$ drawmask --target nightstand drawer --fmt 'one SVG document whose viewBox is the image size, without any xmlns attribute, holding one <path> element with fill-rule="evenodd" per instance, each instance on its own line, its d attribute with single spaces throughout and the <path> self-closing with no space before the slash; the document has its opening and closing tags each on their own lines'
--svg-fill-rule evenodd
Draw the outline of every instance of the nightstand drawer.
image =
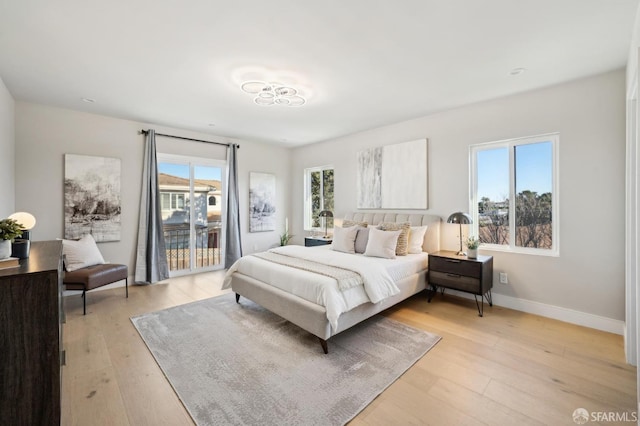
<svg viewBox="0 0 640 426">
<path fill-rule="evenodd" d="M 461 275 L 453 273 L 448 273 L 429 270 L 429 283 L 433 285 L 446 287 L 471 293 L 480 294 L 480 279 Z"/>
<path fill-rule="evenodd" d="M 328 245 L 332 243 L 331 239 L 320 238 L 316 238 L 306 237 L 305 240 L 305 246 L 309 247 L 312 246 L 317 246 Z"/>
<path fill-rule="evenodd" d="M 454 274 L 467 276 L 476 278 L 480 278 L 482 273 L 482 263 L 478 262 L 470 262 L 470 261 L 434 256 L 429 256 L 429 270 Z"/>
</svg>

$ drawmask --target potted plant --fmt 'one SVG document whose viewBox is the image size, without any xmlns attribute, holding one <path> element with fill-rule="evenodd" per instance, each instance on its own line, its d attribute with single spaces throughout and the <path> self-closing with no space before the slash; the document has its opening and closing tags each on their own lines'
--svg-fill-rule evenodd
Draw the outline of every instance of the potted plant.
<svg viewBox="0 0 640 426">
<path fill-rule="evenodd" d="M 0 259 L 8 258 L 11 254 L 11 244 L 15 238 L 20 237 L 23 231 L 22 225 L 16 221 L 12 219 L 2 219 L 0 222 Z"/>
<path fill-rule="evenodd" d="M 294 235 L 289 234 L 288 230 L 281 235 L 280 236 L 280 246 L 286 246 L 289 242 L 293 236 Z"/>
<path fill-rule="evenodd" d="M 480 239 L 474 236 L 470 236 L 466 241 L 466 245 L 468 249 L 467 257 L 473 259 L 477 258 L 478 251 L 477 253 L 477 251 L 480 244 Z"/>
</svg>

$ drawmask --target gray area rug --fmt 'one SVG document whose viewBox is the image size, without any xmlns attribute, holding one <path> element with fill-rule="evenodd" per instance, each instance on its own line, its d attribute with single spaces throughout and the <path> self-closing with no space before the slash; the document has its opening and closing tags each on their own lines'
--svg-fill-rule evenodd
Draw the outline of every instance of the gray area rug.
<svg viewBox="0 0 640 426">
<path fill-rule="evenodd" d="M 440 337 L 378 315 L 328 340 L 329 354 L 324 354 L 316 337 L 245 298 L 236 305 L 233 293 L 134 317 L 132 321 L 197 425 L 245 424 L 250 425 L 343 425 L 354 417 L 438 342 Z"/>
</svg>

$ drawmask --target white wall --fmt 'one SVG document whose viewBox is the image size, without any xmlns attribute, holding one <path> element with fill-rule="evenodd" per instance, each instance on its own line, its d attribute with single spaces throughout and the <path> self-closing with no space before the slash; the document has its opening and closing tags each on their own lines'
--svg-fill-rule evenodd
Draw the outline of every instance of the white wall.
<svg viewBox="0 0 640 426">
<path fill-rule="evenodd" d="M 15 154 L 15 127 L 14 123 L 15 109 L 15 101 L 0 78 L 0 219 L 5 218 L 16 211 L 15 208 L 14 158 Z"/>
<path fill-rule="evenodd" d="M 16 107 L 16 192 L 15 209 L 31 212 L 37 217 L 37 224 L 32 233 L 33 240 L 45 240 L 63 237 L 64 219 L 63 181 L 64 175 L 64 153 L 121 158 L 121 180 L 122 218 L 121 241 L 100 243 L 99 247 L 107 261 L 129 264 L 130 275 L 134 270 L 134 266 L 143 158 L 144 136 L 137 133 L 141 129 L 154 128 L 156 132 L 220 142 L 231 142 L 231 139 L 125 120 L 23 102 L 17 102 Z M 241 145 L 238 156 L 239 170 L 238 174 L 243 248 L 246 253 L 271 247 L 279 242 L 279 234 L 284 230 L 284 221 L 289 203 L 288 190 L 290 158 L 290 150 L 242 140 L 232 140 Z M 250 171 L 275 173 L 277 180 L 277 200 L 278 228 L 275 232 L 248 233 L 248 180 Z M 224 148 L 215 145 L 157 137 L 157 152 L 214 158 L 224 158 Z"/>
<path fill-rule="evenodd" d="M 494 293 L 591 314 L 620 321 L 624 319 L 624 255 L 625 73 L 621 70 L 544 89 L 473 105 L 295 149 L 292 158 L 292 201 L 295 241 L 300 243 L 303 235 L 303 170 L 308 167 L 329 164 L 335 165 L 335 214 L 339 217 L 347 211 L 356 209 L 356 153 L 361 149 L 428 137 L 429 213 L 440 215 L 445 220 L 453 211 L 469 211 L 469 145 L 478 143 L 553 132 L 560 132 L 560 257 L 551 257 L 480 251 L 494 256 Z M 444 224 L 443 228 L 442 249 L 455 249 L 458 244 L 454 225 Z M 495 278 L 498 272 L 508 272 L 510 285 L 499 284 Z"/>
</svg>

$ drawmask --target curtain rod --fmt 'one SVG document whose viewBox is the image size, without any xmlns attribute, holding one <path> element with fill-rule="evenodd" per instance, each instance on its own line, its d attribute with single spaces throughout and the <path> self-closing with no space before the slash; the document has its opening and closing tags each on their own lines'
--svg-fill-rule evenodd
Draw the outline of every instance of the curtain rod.
<svg viewBox="0 0 640 426">
<path fill-rule="evenodd" d="M 200 142 L 213 144 L 226 146 L 230 146 L 232 144 L 212 141 L 183 137 L 178 136 L 159 133 L 155 133 L 156 136 L 160 136 L 178 139 Z M 139 134 L 148 134 L 148 130 L 143 129 L 139 131 Z M 238 145 L 238 150 L 240 147 L 240 145 Z"/>
</svg>

